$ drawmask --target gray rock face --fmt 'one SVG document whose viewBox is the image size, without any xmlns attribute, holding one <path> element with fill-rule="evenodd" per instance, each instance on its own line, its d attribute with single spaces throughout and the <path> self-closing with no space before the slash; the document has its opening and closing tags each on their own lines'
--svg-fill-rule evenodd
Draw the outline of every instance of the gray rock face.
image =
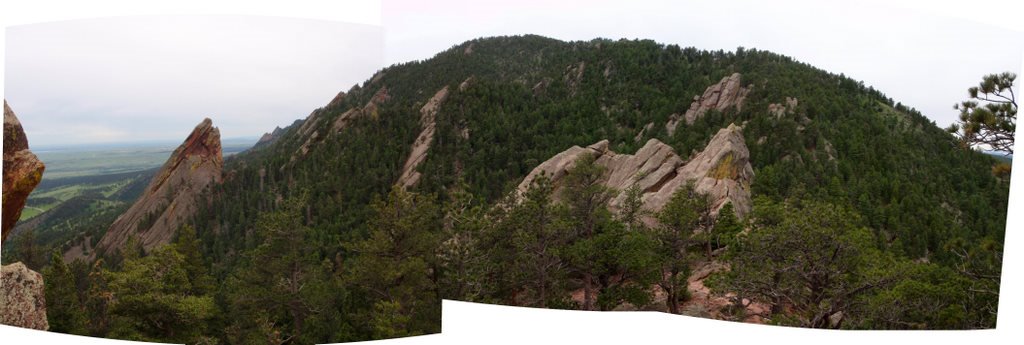
<svg viewBox="0 0 1024 345">
<path fill-rule="evenodd" d="M 640 142 L 647 133 L 654 129 L 654 123 L 652 122 L 645 125 L 638 134 L 634 137 L 634 141 L 638 143 Z"/>
<path fill-rule="evenodd" d="M 669 120 L 666 122 L 665 127 L 669 137 L 673 136 L 677 127 L 682 119 L 681 115 L 673 113 L 669 116 Z"/>
<path fill-rule="evenodd" d="M 434 94 L 434 96 L 420 109 L 421 116 L 420 121 L 422 130 L 413 144 L 412 151 L 403 166 L 403 172 L 398 181 L 397 184 L 405 188 L 411 187 L 417 183 L 421 177 L 421 173 L 416 170 L 421 163 L 425 160 L 430 147 L 433 141 L 436 128 L 436 124 L 435 119 L 441 105 L 447 97 L 450 89 L 446 86 Z"/>
<path fill-rule="evenodd" d="M 786 97 L 784 104 L 780 103 L 775 103 L 769 104 L 768 109 L 769 114 L 774 115 L 777 119 L 782 117 L 787 114 L 792 114 L 796 109 L 798 105 L 798 101 L 796 98 Z"/>
<path fill-rule="evenodd" d="M 211 120 L 207 118 L 197 125 L 189 136 L 172 154 L 152 180 L 143 194 L 126 212 L 117 218 L 97 245 L 97 251 L 109 253 L 113 250 L 124 248 L 130 237 L 134 237 L 143 248 L 148 251 L 158 246 L 169 243 L 177 230 L 196 210 L 195 200 L 208 185 L 222 182 L 222 169 L 223 161 L 219 129 L 213 126 Z"/>
<path fill-rule="evenodd" d="M 752 209 L 750 189 L 754 174 L 749 162 L 750 154 L 743 137 L 741 128 L 733 124 L 721 130 L 710 140 L 704 150 L 676 171 L 677 176 L 665 184 L 662 188 L 672 191 L 667 193 L 657 193 L 644 200 L 659 210 L 671 199 L 671 193 L 689 181 L 693 181 L 696 191 L 710 194 L 713 201 L 714 215 L 727 202 L 731 202 L 738 217 L 745 217 Z"/>
<path fill-rule="evenodd" d="M 742 105 L 745 98 L 749 92 L 749 88 L 742 87 L 740 73 L 735 73 L 722 79 L 719 83 L 709 86 L 701 96 L 695 96 L 690 107 L 683 116 L 687 124 L 691 124 L 710 110 L 724 111 L 731 108 L 735 107 L 737 111 L 742 109 Z M 678 125 L 679 119 L 677 115 L 666 124 L 666 128 L 671 136 Z"/>
<path fill-rule="evenodd" d="M 749 151 L 745 145 L 741 128 L 731 124 L 728 128 L 721 129 L 710 141 L 703 151 L 688 162 L 684 162 L 671 147 L 655 139 L 651 139 L 633 155 L 616 153 L 608 149 L 609 142 L 605 140 L 583 148 L 576 146 L 560 153 L 536 167 L 517 187 L 518 195 L 523 195 L 537 177 L 544 174 L 550 178 L 555 186 L 557 199 L 560 189 L 559 183 L 578 158 L 585 154 L 597 155 L 595 163 L 605 167 L 604 185 L 621 192 L 631 187 L 634 183 L 643 191 L 642 198 L 645 209 L 654 212 L 660 211 L 670 199 L 673 193 L 689 181 L 693 182 L 697 191 L 710 194 L 715 216 L 727 201 L 732 203 L 737 216 L 744 217 L 751 211 L 750 184 L 754 175 L 749 160 Z M 610 201 L 609 206 L 615 212 L 625 200 L 625 194 L 621 193 Z"/>
<path fill-rule="evenodd" d="M 563 78 L 570 91 L 570 95 L 575 95 L 582 81 L 584 74 L 586 66 L 585 62 L 581 61 L 581 62 L 571 65 L 567 67 Z"/>
<path fill-rule="evenodd" d="M 28 269 L 23 263 L 18 262 L 13 264 L 0 267 L 0 308 L 0 323 L 7 325 L 40 330 L 47 330 L 49 326 L 46 314 L 46 307 L 43 278 L 40 274 Z"/>
</svg>

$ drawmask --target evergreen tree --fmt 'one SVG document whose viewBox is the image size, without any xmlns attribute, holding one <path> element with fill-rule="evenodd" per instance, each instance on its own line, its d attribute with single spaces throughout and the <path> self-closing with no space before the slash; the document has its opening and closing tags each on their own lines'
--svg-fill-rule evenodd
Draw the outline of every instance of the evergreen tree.
<svg viewBox="0 0 1024 345">
<path fill-rule="evenodd" d="M 573 166 L 567 171 L 561 197 L 568 210 L 568 218 L 574 229 L 572 242 L 566 252 L 573 271 L 582 281 L 584 293 L 582 310 L 596 310 L 596 293 L 603 255 L 600 249 L 600 236 L 605 227 L 610 221 L 611 216 L 606 207 L 608 201 L 615 196 L 615 192 L 602 184 L 604 167 L 595 163 L 596 157 L 592 154 L 583 154 L 575 161 Z"/>
<path fill-rule="evenodd" d="M 187 224 L 181 227 L 176 233 L 176 237 L 173 243 L 175 250 L 183 256 L 184 260 L 184 268 L 187 273 L 193 289 L 192 293 L 196 295 L 202 295 L 213 292 L 214 286 L 214 282 L 208 271 L 204 262 L 204 258 L 200 248 L 201 244 L 194 227 Z"/>
<path fill-rule="evenodd" d="M 185 267 L 185 258 L 171 246 L 165 246 L 156 250 L 148 256 L 126 260 L 121 271 L 108 271 L 104 273 L 112 298 L 109 306 L 110 320 L 110 336 L 122 339 L 157 342 L 200 343 L 208 341 L 205 336 L 207 322 L 215 316 L 216 310 L 212 297 L 191 294 L 193 289 Z"/>
<path fill-rule="evenodd" d="M 1002 151 L 1012 155 L 1017 111 L 1018 107 L 1013 90 L 1013 83 L 1016 77 L 1015 73 L 1005 72 L 1005 73 L 985 75 L 977 87 L 972 87 L 967 90 L 970 99 L 954 106 L 960 113 L 958 122 L 950 126 L 947 130 L 956 135 L 964 147 L 982 146 L 998 151 Z M 986 102 L 983 106 L 980 102 Z"/>
<path fill-rule="evenodd" d="M 900 277 L 900 273 L 889 269 L 894 267 L 891 258 L 873 247 L 870 232 L 860 225 L 860 216 L 844 208 L 815 201 L 804 201 L 802 207 L 786 206 L 782 220 L 777 224 L 755 228 L 736 245 L 732 257 L 732 269 L 727 275 L 726 283 L 731 292 L 770 304 L 781 323 L 816 328 L 840 328 L 845 318 L 861 297 L 887 287 Z M 791 313 L 782 314 L 783 308 L 791 309 Z"/>
<path fill-rule="evenodd" d="M 365 240 L 345 245 L 346 249 L 356 254 L 344 266 L 346 280 L 369 297 L 371 308 L 365 316 L 369 322 L 375 338 L 398 335 L 415 335 L 439 331 L 440 305 L 436 276 L 438 266 L 436 253 L 443 225 L 443 219 L 439 208 L 434 201 L 435 197 L 407 192 L 395 186 L 385 199 L 377 199 L 372 203 L 373 215 L 369 222 L 369 234 Z M 407 315 L 407 319 L 395 319 L 392 314 Z"/>
<path fill-rule="evenodd" d="M 232 333 L 246 338 L 250 332 L 260 338 L 281 338 L 284 342 L 313 343 L 322 335 L 310 334 L 306 331 L 307 321 L 319 314 L 332 309 L 328 276 L 318 252 L 309 248 L 311 230 L 306 224 L 304 218 L 307 196 L 289 197 L 277 211 L 261 213 L 257 221 L 256 235 L 262 242 L 246 254 L 246 263 L 232 275 L 228 282 L 226 292 L 234 322 L 230 327 Z"/>
<path fill-rule="evenodd" d="M 487 260 L 487 251 L 480 246 L 482 232 L 488 225 L 485 216 L 485 208 L 477 202 L 471 194 L 460 189 L 445 206 L 444 230 L 443 239 L 439 248 L 439 264 L 442 272 L 439 284 L 442 298 L 478 302 L 489 292 L 489 288 L 486 275 L 491 269 Z"/>
<path fill-rule="evenodd" d="M 564 219 L 565 208 L 556 206 L 552 199 L 553 187 L 549 178 L 543 175 L 538 177 L 524 194 L 522 202 L 515 206 L 502 228 L 506 231 L 511 231 L 511 241 L 515 256 L 513 267 L 516 273 L 516 280 L 523 290 L 518 296 L 517 305 L 537 307 L 564 306 L 563 300 L 567 294 L 566 275 L 567 265 L 561 255 L 570 239 L 570 234 Z"/>
<path fill-rule="evenodd" d="M 64 262 L 63 257 L 59 251 L 55 250 L 51 256 L 50 265 L 43 270 L 45 289 L 45 296 L 47 303 L 47 318 L 50 326 L 49 331 L 82 335 L 86 335 L 86 314 L 78 295 L 76 287 L 76 282 L 69 266 Z"/>
<path fill-rule="evenodd" d="M 736 238 L 743 230 L 743 223 L 737 217 L 731 202 L 727 202 L 720 210 L 714 225 L 714 236 L 712 240 L 718 247 L 723 247 L 731 245 L 736 242 Z"/>
<path fill-rule="evenodd" d="M 692 239 L 693 233 L 701 224 L 701 210 L 706 208 L 707 197 L 701 197 L 694 189 L 692 182 L 686 184 L 674 193 L 669 201 L 657 215 L 661 226 L 655 229 L 655 235 L 658 241 L 657 252 L 662 259 L 661 268 L 664 277 L 657 283 L 667 295 L 666 302 L 669 313 L 680 314 L 679 305 L 688 294 L 686 282 L 689 272 L 690 260 L 687 249 Z"/>
</svg>

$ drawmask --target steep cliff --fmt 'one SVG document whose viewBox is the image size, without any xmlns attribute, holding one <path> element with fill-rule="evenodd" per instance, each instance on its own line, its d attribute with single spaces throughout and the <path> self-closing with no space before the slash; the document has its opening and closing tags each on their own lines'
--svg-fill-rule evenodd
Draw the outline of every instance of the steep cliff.
<svg viewBox="0 0 1024 345">
<path fill-rule="evenodd" d="M 212 126 L 212 121 L 207 118 L 197 125 L 187 139 L 176 149 L 151 181 L 143 194 L 125 213 L 118 217 L 97 245 L 97 252 L 108 253 L 121 248 L 133 237 L 145 250 L 150 250 L 160 245 L 170 242 L 175 232 L 196 210 L 196 201 L 207 186 L 221 182 L 223 161 L 219 130 Z"/>
</svg>

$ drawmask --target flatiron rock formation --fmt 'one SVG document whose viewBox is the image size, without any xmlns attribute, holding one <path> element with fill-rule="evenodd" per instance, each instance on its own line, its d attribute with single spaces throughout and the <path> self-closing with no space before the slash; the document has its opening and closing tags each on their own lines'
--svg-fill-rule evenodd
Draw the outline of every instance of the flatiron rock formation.
<svg viewBox="0 0 1024 345">
<path fill-rule="evenodd" d="M 345 128 L 356 118 L 362 116 L 366 116 L 377 117 L 380 105 L 390 99 L 390 95 L 387 87 L 381 87 L 371 98 L 364 107 L 353 107 L 334 119 L 329 131 L 323 134 L 318 128 L 320 127 L 320 121 L 326 108 L 339 107 L 347 96 L 344 92 L 339 93 L 325 108 L 314 110 L 301 124 L 298 129 L 297 136 L 304 142 L 295 153 L 290 158 L 288 165 L 293 165 L 299 160 L 306 156 L 312 147 L 331 135 L 338 133 Z M 282 166 L 281 171 L 285 170 L 286 166 Z"/>
<path fill-rule="evenodd" d="M 416 170 L 421 163 L 425 160 L 429 149 L 434 138 L 436 127 L 436 116 L 442 104 L 447 97 L 450 89 L 446 86 L 434 94 L 434 96 L 420 109 L 421 116 L 420 121 L 422 130 L 413 144 L 411 153 L 407 160 L 403 166 L 403 172 L 398 181 L 397 184 L 405 188 L 415 185 L 421 177 L 421 173 Z"/>
<path fill-rule="evenodd" d="M 670 136 L 674 134 L 680 120 L 685 120 L 687 125 L 693 124 L 696 120 L 704 115 L 707 111 L 712 110 L 723 111 L 735 107 L 737 111 L 742 109 L 743 102 L 749 92 L 749 88 L 742 87 L 741 82 L 741 76 L 738 72 L 722 79 L 719 83 L 709 86 L 702 95 L 694 96 L 694 99 L 690 107 L 681 118 L 678 114 L 673 114 L 666 124 L 666 129 Z"/>
<path fill-rule="evenodd" d="M 212 121 L 206 118 L 196 127 L 182 145 L 178 147 L 151 181 L 143 194 L 125 213 L 118 217 L 97 245 L 97 252 L 110 253 L 121 248 L 133 237 L 147 251 L 160 245 L 169 243 L 177 229 L 195 212 L 197 198 L 208 185 L 222 182 L 222 165 L 223 161 L 219 129 L 212 126 Z"/>
<path fill-rule="evenodd" d="M 728 202 L 732 203 L 737 216 L 745 217 L 751 210 L 750 184 L 753 178 L 753 170 L 749 162 L 749 151 L 745 145 L 740 127 L 731 125 L 720 131 L 712 138 L 703 151 L 688 162 L 684 162 L 671 147 L 656 139 L 651 139 L 633 155 L 616 153 L 608 148 L 609 142 L 605 140 L 583 148 L 576 146 L 560 153 L 536 167 L 519 185 L 517 190 L 521 196 L 542 172 L 551 179 L 557 191 L 560 187 L 560 182 L 578 158 L 585 154 L 597 155 L 595 163 L 606 168 L 602 184 L 621 192 L 635 184 L 643 191 L 642 198 L 645 208 L 654 212 L 660 211 L 670 199 L 673 193 L 689 181 L 693 181 L 696 191 L 710 194 L 715 215 Z M 616 211 L 625 199 L 625 193 L 621 193 L 610 201 L 610 208 Z"/>
</svg>

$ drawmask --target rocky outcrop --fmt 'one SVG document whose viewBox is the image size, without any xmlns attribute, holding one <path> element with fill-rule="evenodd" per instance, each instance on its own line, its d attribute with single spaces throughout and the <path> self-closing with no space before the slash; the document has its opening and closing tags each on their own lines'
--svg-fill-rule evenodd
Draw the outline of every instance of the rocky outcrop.
<svg viewBox="0 0 1024 345">
<path fill-rule="evenodd" d="M 750 185 L 753 178 L 753 171 L 749 161 L 749 152 L 744 143 L 740 127 L 731 124 L 728 128 L 721 129 L 710 141 L 703 151 L 688 162 L 684 162 L 671 147 L 656 139 L 651 139 L 633 155 L 615 153 L 609 149 L 609 142 L 605 140 L 583 148 L 576 146 L 560 153 L 536 167 L 518 186 L 517 191 L 521 196 L 539 175 L 544 174 L 550 178 L 555 186 L 557 198 L 561 180 L 576 161 L 584 154 L 597 154 L 595 163 L 605 168 L 602 184 L 618 191 L 624 191 L 635 184 L 641 190 L 645 209 L 655 212 L 660 211 L 670 199 L 673 193 L 691 180 L 697 191 L 709 194 L 713 202 L 713 215 L 717 213 L 727 202 L 731 202 L 737 215 L 744 218 L 751 210 Z M 621 193 L 610 201 L 610 208 L 615 212 L 625 200 L 625 193 Z"/>
<path fill-rule="evenodd" d="M 0 267 L 0 308 L 0 324 L 40 330 L 47 330 L 49 326 L 47 317 L 43 278 L 40 274 L 29 269 L 22 263 L 18 262 Z"/>
<path fill-rule="evenodd" d="M 261 136 L 261 137 L 256 143 L 253 147 L 255 148 L 267 146 L 271 144 L 281 137 L 281 136 L 285 131 L 284 129 L 278 126 L 272 132 L 268 132 Z"/>
<path fill-rule="evenodd" d="M 45 166 L 29 149 L 28 142 L 20 122 L 5 100 L 4 104 L 3 161 L 2 172 L 3 176 L 2 205 L 2 231 L 0 231 L 0 241 L 5 240 L 20 217 L 28 197 L 31 192 L 41 181 Z"/>
<path fill-rule="evenodd" d="M 147 251 L 171 241 L 176 230 L 188 220 L 196 210 L 196 202 L 203 190 L 212 184 L 219 184 L 222 180 L 222 167 L 223 161 L 219 129 L 212 126 L 212 121 L 207 118 L 197 125 L 187 139 L 176 149 L 151 181 L 143 194 L 126 212 L 116 219 L 107 232 L 100 240 L 92 256 L 95 257 L 96 253 L 110 253 L 123 248 L 132 237 Z"/>
<path fill-rule="evenodd" d="M 339 107 L 347 96 L 346 92 L 340 92 L 326 107 L 313 111 L 302 123 L 297 132 L 297 137 L 304 142 L 290 158 L 288 165 L 292 165 L 309 153 L 313 146 L 326 138 L 343 130 L 356 118 L 360 116 L 366 116 L 377 117 L 379 106 L 390 98 L 389 92 L 386 87 L 381 87 L 371 98 L 365 106 L 351 108 L 334 119 L 329 130 L 325 134 L 318 130 L 325 109 Z M 376 83 L 383 74 L 377 74 L 372 83 Z M 284 171 L 286 166 L 282 166 L 280 171 Z"/>
<path fill-rule="evenodd" d="M 5 100 L 4 111 L 2 217 L 2 228 L 0 242 L 4 242 L 20 217 L 28 196 L 41 180 L 45 167 L 29 149 L 28 141 L 20 122 Z M 17 262 L 10 265 L 0 266 L 0 323 L 7 325 L 42 330 L 48 330 L 43 278 L 40 274 L 29 269 L 23 263 Z"/>
<path fill-rule="evenodd" d="M 350 109 L 335 119 L 331 127 L 331 134 L 339 132 L 348 126 L 351 121 L 360 116 L 371 116 L 375 118 L 378 112 L 379 106 L 390 98 L 387 87 L 383 87 L 374 94 L 364 107 L 357 107 Z"/>
<path fill-rule="evenodd" d="M 682 116 L 674 113 L 669 116 L 669 120 L 666 122 L 665 127 L 669 137 L 673 136 L 677 127 L 682 119 Z"/>
<path fill-rule="evenodd" d="M 690 107 L 681 118 L 689 125 L 692 124 L 710 110 L 724 111 L 734 107 L 738 111 L 742 109 L 742 104 L 750 89 L 741 86 L 741 76 L 738 72 L 733 74 L 724 78 L 718 83 L 708 87 L 702 95 L 695 96 Z M 678 124 L 679 119 L 677 115 L 676 118 L 671 120 L 666 124 L 666 128 L 671 136 L 674 132 Z"/>
<path fill-rule="evenodd" d="M 749 161 L 750 155 L 742 134 L 742 129 L 738 126 L 732 124 L 726 128 L 722 129 L 709 141 L 704 150 L 695 156 L 681 168 L 677 170 L 677 176 L 665 184 L 663 188 L 673 191 L 688 181 L 694 181 L 695 190 L 699 192 L 708 193 L 712 198 L 714 214 L 727 202 L 731 202 L 738 216 L 742 218 L 749 214 L 752 208 L 750 189 L 754 174 L 752 167 Z M 646 202 L 660 208 L 669 201 L 672 193 L 656 193 L 645 199 Z"/>
<path fill-rule="evenodd" d="M 335 107 L 340 106 L 345 99 L 346 98 L 346 94 L 344 91 L 340 91 L 327 105 L 327 107 Z"/>
<path fill-rule="evenodd" d="M 362 109 L 363 113 L 374 118 L 378 117 L 378 110 L 379 106 L 387 101 L 391 98 L 389 92 L 389 90 L 385 87 L 380 88 Z"/>
<path fill-rule="evenodd" d="M 470 76 L 459 85 L 458 90 L 459 92 L 463 92 L 475 82 L 475 78 L 474 76 Z"/>
<path fill-rule="evenodd" d="M 442 104 L 449 94 L 449 88 L 446 86 L 434 94 L 434 96 L 420 109 L 421 118 L 420 119 L 422 130 L 412 146 L 412 150 L 403 167 L 403 172 L 398 181 L 397 184 L 405 188 L 411 187 L 417 183 L 421 177 L 421 173 L 416 170 L 421 163 L 425 160 L 428 151 L 433 141 L 436 128 L 436 116 Z"/>
<path fill-rule="evenodd" d="M 580 62 L 567 67 L 565 72 L 563 78 L 566 84 L 570 91 L 570 95 L 575 95 L 582 81 L 586 67 L 586 63 L 583 61 Z"/>
<path fill-rule="evenodd" d="M 798 105 L 798 101 L 796 98 L 786 97 L 785 103 L 775 103 L 769 104 L 768 109 L 769 114 L 773 115 L 778 119 L 785 115 L 794 113 Z"/>
<path fill-rule="evenodd" d="M 639 143 L 654 127 L 654 123 L 652 122 L 647 124 L 646 124 L 634 138 L 634 142 L 635 142 Z"/>
</svg>

